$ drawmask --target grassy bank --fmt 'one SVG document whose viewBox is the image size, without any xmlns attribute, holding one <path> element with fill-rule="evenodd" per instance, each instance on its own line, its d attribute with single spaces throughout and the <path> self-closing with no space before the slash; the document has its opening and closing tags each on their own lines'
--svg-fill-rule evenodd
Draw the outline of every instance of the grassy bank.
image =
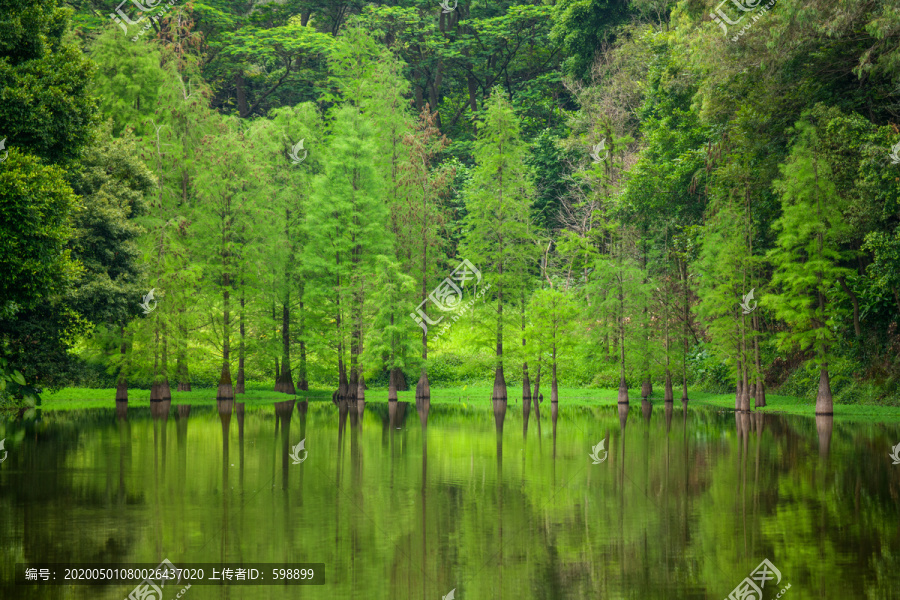
<svg viewBox="0 0 900 600">
<path fill-rule="evenodd" d="M 115 389 L 64 388 L 58 391 L 42 394 L 42 408 L 46 410 L 64 410 L 114 407 Z M 433 388 L 431 400 L 433 404 L 449 403 L 469 406 L 490 405 L 491 385 L 469 386 Z M 617 389 L 559 388 L 560 403 L 567 406 L 611 406 L 617 404 Z M 900 421 L 900 407 L 857 404 L 849 405 L 834 405 L 835 418 L 868 421 Z M 767 395 L 768 406 L 761 410 L 766 412 L 810 416 L 814 416 L 815 401 L 788 396 Z M 239 399 L 249 405 L 266 405 L 293 398 L 260 386 L 252 386 Z M 172 403 L 214 406 L 216 389 L 203 388 L 187 392 L 172 392 Z M 734 395 L 699 392 L 692 392 L 689 399 L 692 406 L 709 406 L 727 409 L 734 408 Z M 129 389 L 129 406 L 149 406 L 150 390 Z M 322 388 L 298 394 L 297 399 L 305 398 L 311 401 L 330 401 L 331 390 Z M 387 401 L 387 388 L 372 388 L 365 393 L 368 401 Z M 510 384 L 510 406 L 521 407 L 521 388 Z M 629 391 L 632 405 L 640 407 L 640 389 Z M 654 405 L 662 405 L 662 389 L 655 389 L 651 399 Z M 414 401 L 414 390 L 398 393 L 400 401 Z M 544 390 L 544 407 L 549 407 L 549 390 Z M 676 390 L 675 408 L 680 408 L 680 391 Z"/>
</svg>

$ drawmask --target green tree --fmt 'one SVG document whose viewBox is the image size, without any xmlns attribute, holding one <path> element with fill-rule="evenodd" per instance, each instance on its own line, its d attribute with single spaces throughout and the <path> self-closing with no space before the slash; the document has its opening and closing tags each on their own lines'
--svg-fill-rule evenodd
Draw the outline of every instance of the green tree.
<svg viewBox="0 0 900 600">
<path fill-rule="evenodd" d="M 49 163 L 65 164 L 77 159 L 82 148 L 91 141 L 93 129 L 97 123 L 97 102 L 89 91 L 95 68 L 68 35 L 71 9 L 60 7 L 56 0 L 15 0 L 5 3 L 0 24 L 0 129 L 9 146 L 25 149 Z"/>
<path fill-rule="evenodd" d="M 782 178 L 775 183 L 782 198 L 782 217 L 773 225 L 778 232 L 777 246 L 769 255 L 776 269 L 772 282 L 778 291 L 771 295 L 773 306 L 778 316 L 786 321 L 791 328 L 779 336 L 783 345 L 794 344 L 815 354 L 812 363 L 820 372 L 816 406 L 816 414 L 833 414 L 833 400 L 828 367 L 834 356 L 835 322 L 841 310 L 834 298 L 840 277 L 846 277 L 852 271 L 840 266 L 843 256 L 840 242 L 847 229 L 842 213 L 842 204 L 833 183 L 831 170 L 820 154 L 816 126 L 806 118 L 796 124 L 796 139 L 787 162 L 782 166 Z"/>
<path fill-rule="evenodd" d="M 572 295 L 568 290 L 564 291 L 554 288 L 546 288 L 537 291 L 530 297 L 528 311 L 530 322 L 527 337 L 531 346 L 530 354 L 542 354 L 549 351 L 551 368 L 551 402 L 558 402 L 557 366 L 560 360 L 571 360 L 571 352 L 574 347 L 574 329 L 578 311 Z"/>
<path fill-rule="evenodd" d="M 351 381 L 347 380 L 345 357 L 349 339 L 351 369 L 356 368 L 364 333 L 364 317 L 366 294 L 378 257 L 390 253 L 390 242 L 382 233 L 388 228 L 389 216 L 387 207 L 382 200 L 384 178 L 374 169 L 376 146 L 373 126 L 357 107 L 350 105 L 336 110 L 327 147 L 323 149 L 323 169 L 314 182 L 307 215 L 308 240 L 304 252 L 304 261 L 314 278 L 305 289 L 304 303 L 316 306 L 321 323 L 330 322 L 334 329 L 322 336 L 322 345 L 333 352 L 337 360 L 339 383 L 336 399 L 356 399 L 359 382 L 356 370 L 351 371 Z"/>
<path fill-rule="evenodd" d="M 466 237 L 459 253 L 483 270 L 494 272 L 497 307 L 495 376 L 492 398 L 507 401 L 507 390 L 503 367 L 503 349 L 504 305 L 519 297 L 523 284 L 523 273 L 527 270 L 522 264 L 530 253 L 532 244 L 528 238 L 532 197 L 532 183 L 526 164 L 527 148 L 520 138 L 518 121 L 510 105 L 498 88 L 488 100 L 484 121 L 480 129 L 474 153 L 476 165 L 466 191 Z"/>
</svg>

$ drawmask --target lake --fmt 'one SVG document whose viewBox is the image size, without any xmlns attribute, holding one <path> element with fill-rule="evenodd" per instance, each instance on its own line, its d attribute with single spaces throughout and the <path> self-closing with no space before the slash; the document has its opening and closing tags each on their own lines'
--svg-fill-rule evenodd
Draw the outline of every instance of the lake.
<svg viewBox="0 0 900 600">
<path fill-rule="evenodd" d="M 178 568 L 204 568 L 206 583 L 158 585 L 163 598 L 454 599 L 757 598 L 732 591 L 761 589 L 763 598 L 900 598 L 900 468 L 888 455 L 900 439 L 900 425 L 724 411 L 713 408 L 633 402 L 629 407 L 566 407 L 563 399 L 555 411 L 548 400 L 524 423 L 521 403 L 459 404 L 284 402 L 266 406 L 220 403 L 218 407 L 158 404 L 103 410 L 43 411 L 38 420 L 0 421 L 7 456 L 0 466 L 0 598 L 125 599 L 136 589 L 138 579 L 83 585 L 53 585 L 40 579 L 16 585 L 27 563 L 93 563 L 97 569 L 159 564 L 165 559 Z M 266 584 L 232 580 L 208 581 L 213 569 L 257 567 Z M 287 565 L 314 564 L 313 585 L 295 585 L 293 573 L 271 573 Z M 65 578 L 60 564 L 55 582 Z"/>
</svg>

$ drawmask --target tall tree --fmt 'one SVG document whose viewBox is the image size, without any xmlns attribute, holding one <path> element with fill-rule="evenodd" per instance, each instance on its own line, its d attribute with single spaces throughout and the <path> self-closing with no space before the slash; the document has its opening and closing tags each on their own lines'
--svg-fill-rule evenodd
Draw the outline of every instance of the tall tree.
<svg viewBox="0 0 900 600">
<path fill-rule="evenodd" d="M 460 252 L 463 257 L 478 265 L 488 266 L 495 276 L 496 303 L 496 347 L 495 374 L 492 399 L 507 401 L 507 389 L 504 375 L 503 350 L 504 304 L 510 304 L 520 297 L 520 290 L 523 284 L 522 273 L 527 270 L 520 265 L 528 253 L 530 243 L 528 236 L 533 191 L 530 176 L 526 164 L 526 147 L 520 137 L 518 120 L 502 91 L 496 88 L 489 99 L 474 151 L 476 165 L 466 191 L 466 236 Z"/>
<path fill-rule="evenodd" d="M 782 345 L 797 345 L 802 350 L 813 351 L 812 365 L 819 370 L 819 383 L 816 401 L 816 414 L 824 415 L 833 414 L 833 400 L 828 367 L 834 356 L 835 322 L 841 310 L 835 299 L 840 280 L 853 272 L 839 265 L 843 258 L 840 242 L 848 229 L 842 213 L 842 203 L 835 189 L 831 169 L 820 153 L 816 124 L 807 117 L 797 123 L 795 141 L 788 159 L 782 168 L 782 178 L 775 183 L 782 199 L 782 217 L 773 225 L 778 232 L 777 247 L 770 252 L 770 258 L 775 267 L 773 284 L 779 291 L 772 294 L 772 304 L 778 316 L 786 321 L 791 328 L 780 335 Z"/>
</svg>

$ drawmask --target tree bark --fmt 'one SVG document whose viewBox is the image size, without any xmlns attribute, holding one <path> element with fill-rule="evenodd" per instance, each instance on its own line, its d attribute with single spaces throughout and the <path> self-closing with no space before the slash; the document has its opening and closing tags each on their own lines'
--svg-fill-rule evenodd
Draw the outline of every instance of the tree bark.
<svg viewBox="0 0 900 600">
<path fill-rule="evenodd" d="M 274 391 L 294 395 L 296 392 L 293 382 L 290 357 L 290 318 L 289 297 L 282 306 L 282 352 L 281 371 L 280 376 L 276 382 Z"/>
<path fill-rule="evenodd" d="M 124 326 L 121 324 L 119 329 L 121 344 L 120 343 L 121 365 L 119 371 L 115 398 L 116 402 L 128 402 L 128 387 L 126 374 L 127 372 L 127 346 Z"/>
<path fill-rule="evenodd" d="M 234 390 L 230 370 L 230 316 L 229 307 L 230 293 L 229 288 L 231 284 L 229 273 L 223 274 L 223 359 L 217 393 L 217 401 L 234 401 Z"/>
<path fill-rule="evenodd" d="M 239 344 L 238 370 L 236 379 L 235 394 L 241 394 L 245 393 L 245 327 L 244 310 L 245 306 L 244 287 L 244 282 L 242 279 L 241 284 L 240 309 L 239 318 L 239 333 L 240 337 Z"/>
<path fill-rule="evenodd" d="M 305 335 L 304 320 L 305 313 L 303 301 L 299 302 L 300 312 L 300 362 L 298 380 L 296 389 L 303 391 L 308 391 L 306 349 L 304 335 Z"/>
<path fill-rule="evenodd" d="M 755 408 L 766 407 L 765 378 L 761 366 L 758 335 L 754 335 L 754 354 L 756 369 L 756 377 L 757 375 L 755 394 Z M 754 332 L 758 334 L 759 330 L 759 322 L 757 314 L 754 312 L 753 321 Z"/>
<path fill-rule="evenodd" d="M 179 335 L 178 352 L 176 362 L 177 391 L 191 391 L 191 387 L 186 350 L 187 344 L 187 329 L 183 321 L 184 308 L 180 310 L 181 316 L 179 320 Z"/>
</svg>

